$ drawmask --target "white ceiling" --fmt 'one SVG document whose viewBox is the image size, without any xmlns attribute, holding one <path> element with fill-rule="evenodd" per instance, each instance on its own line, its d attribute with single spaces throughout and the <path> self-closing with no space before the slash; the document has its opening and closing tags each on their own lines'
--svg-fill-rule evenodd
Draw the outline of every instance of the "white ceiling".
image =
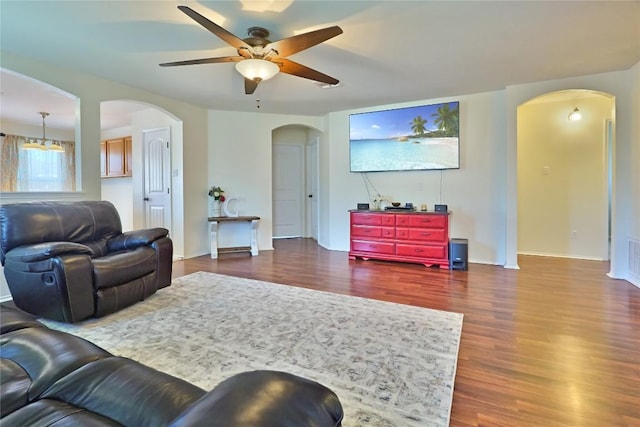
<svg viewBox="0 0 640 427">
<path fill-rule="evenodd" d="M 0 46 L 3 51 L 74 69 L 212 109 L 256 111 L 256 99 L 260 99 L 260 113 L 322 115 L 328 112 L 503 89 L 510 85 L 627 69 L 640 60 L 640 1 L 242 1 L 42 1 L 0 1 Z M 235 50 L 177 9 L 183 3 L 243 39 L 249 26 L 262 26 L 271 31 L 271 41 L 337 24 L 345 33 L 289 58 L 341 80 L 339 87 L 323 89 L 309 80 L 283 74 L 261 84 L 253 95 L 244 95 L 243 80 L 230 63 L 161 68 L 158 63 L 235 54 Z M 9 99 L 38 98 L 43 94 L 30 95 L 31 85 L 22 86 L 18 92 L 10 90 L 17 81 L 2 73 L 2 116 L 12 109 Z M 27 109 L 20 114 L 31 115 L 35 123 L 40 123 L 39 108 L 55 109 L 53 105 Z M 49 93 L 52 105 L 61 96 L 56 93 Z M 115 103 L 114 117 L 122 103 Z M 46 120 L 53 125 L 55 114 Z"/>
</svg>

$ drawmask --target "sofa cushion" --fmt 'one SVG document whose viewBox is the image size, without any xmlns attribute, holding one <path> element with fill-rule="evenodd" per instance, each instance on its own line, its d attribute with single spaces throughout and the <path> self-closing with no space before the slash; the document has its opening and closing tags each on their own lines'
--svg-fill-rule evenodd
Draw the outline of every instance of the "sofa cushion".
<svg viewBox="0 0 640 427">
<path fill-rule="evenodd" d="M 49 399 L 42 399 L 21 408 L 2 418 L 2 427 L 9 427 L 40 426 L 45 427 L 122 427 L 122 425 L 108 418 L 69 404 L 65 402 Z"/>
<path fill-rule="evenodd" d="M 9 359 L 0 358 L 0 394 L 2 401 L 0 406 L 1 418 L 28 403 L 28 391 L 31 384 L 31 380 L 25 370 L 15 362 Z"/>
<path fill-rule="evenodd" d="M 59 400 L 110 418 L 125 426 L 146 427 L 166 426 L 186 409 L 204 395 L 205 391 L 187 382 L 158 371 L 129 359 L 118 357 L 111 357 L 89 363 L 66 376 L 57 382 L 43 394 L 43 398 Z"/>
<path fill-rule="evenodd" d="M 156 266 L 156 255 L 155 250 L 147 246 L 139 247 L 134 250 L 113 253 L 93 260 L 94 281 L 95 290 L 121 285 L 146 275 L 154 271 Z"/>
<path fill-rule="evenodd" d="M 93 344 L 75 336 L 43 327 L 29 327 L 0 335 L 0 353 L 2 357 L 12 360 L 20 366 L 28 375 L 32 382 L 29 388 L 28 400 L 32 401 L 36 399 L 56 381 L 89 362 L 111 356 L 108 352 Z"/>
</svg>

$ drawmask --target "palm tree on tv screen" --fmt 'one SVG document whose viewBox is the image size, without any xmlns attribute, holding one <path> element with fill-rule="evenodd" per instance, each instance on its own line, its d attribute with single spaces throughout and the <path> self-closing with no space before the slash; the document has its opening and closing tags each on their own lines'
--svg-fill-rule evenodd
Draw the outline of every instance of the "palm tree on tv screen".
<svg viewBox="0 0 640 427">
<path fill-rule="evenodd" d="M 458 107 L 452 110 L 449 108 L 449 104 L 443 104 L 437 108 L 437 112 L 431 115 L 435 118 L 434 123 L 438 126 L 438 130 L 442 133 L 442 136 L 457 136 L 458 134 L 459 112 Z"/>
<path fill-rule="evenodd" d="M 425 126 L 427 124 L 427 120 L 423 119 L 420 115 L 416 117 L 415 117 L 412 122 L 411 124 L 411 128 L 415 135 L 422 135 L 424 134 L 426 129 Z"/>
</svg>

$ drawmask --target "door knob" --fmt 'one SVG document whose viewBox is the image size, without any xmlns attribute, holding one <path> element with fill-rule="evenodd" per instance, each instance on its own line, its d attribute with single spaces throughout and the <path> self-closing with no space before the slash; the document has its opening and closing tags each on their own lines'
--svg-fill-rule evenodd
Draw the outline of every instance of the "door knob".
<svg viewBox="0 0 640 427">
<path fill-rule="evenodd" d="M 144 201 L 148 201 L 151 200 L 147 197 L 144 197 L 143 199 Z"/>
</svg>

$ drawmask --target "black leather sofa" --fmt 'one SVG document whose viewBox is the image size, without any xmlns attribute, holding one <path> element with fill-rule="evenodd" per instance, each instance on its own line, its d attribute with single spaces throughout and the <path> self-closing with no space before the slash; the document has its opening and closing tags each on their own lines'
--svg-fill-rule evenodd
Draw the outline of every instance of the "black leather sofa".
<svg viewBox="0 0 640 427">
<path fill-rule="evenodd" d="M 24 312 L 0 305 L 1 332 L 0 337 L 0 425 L 5 427 L 44 426 L 74 426 L 189 427 L 196 426 L 219 427 L 336 427 L 341 425 L 343 410 L 338 398 L 333 392 L 321 384 L 286 373 L 274 371 L 252 371 L 232 376 L 208 392 L 182 380 L 150 368 L 130 359 L 117 357 L 81 338 L 48 328 Z"/>
<path fill-rule="evenodd" d="M 0 205 L 0 261 L 14 302 L 19 308 L 36 315 L 64 322 L 75 322 L 91 317 L 100 317 L 116 311 L 142 300 L 171 283 L 173 247 L 166 228 L 156 228 L 123 232 L 118 212 L 109 201 L 83 201 L 79 202 L 35 202 Z"/>
</svg>

